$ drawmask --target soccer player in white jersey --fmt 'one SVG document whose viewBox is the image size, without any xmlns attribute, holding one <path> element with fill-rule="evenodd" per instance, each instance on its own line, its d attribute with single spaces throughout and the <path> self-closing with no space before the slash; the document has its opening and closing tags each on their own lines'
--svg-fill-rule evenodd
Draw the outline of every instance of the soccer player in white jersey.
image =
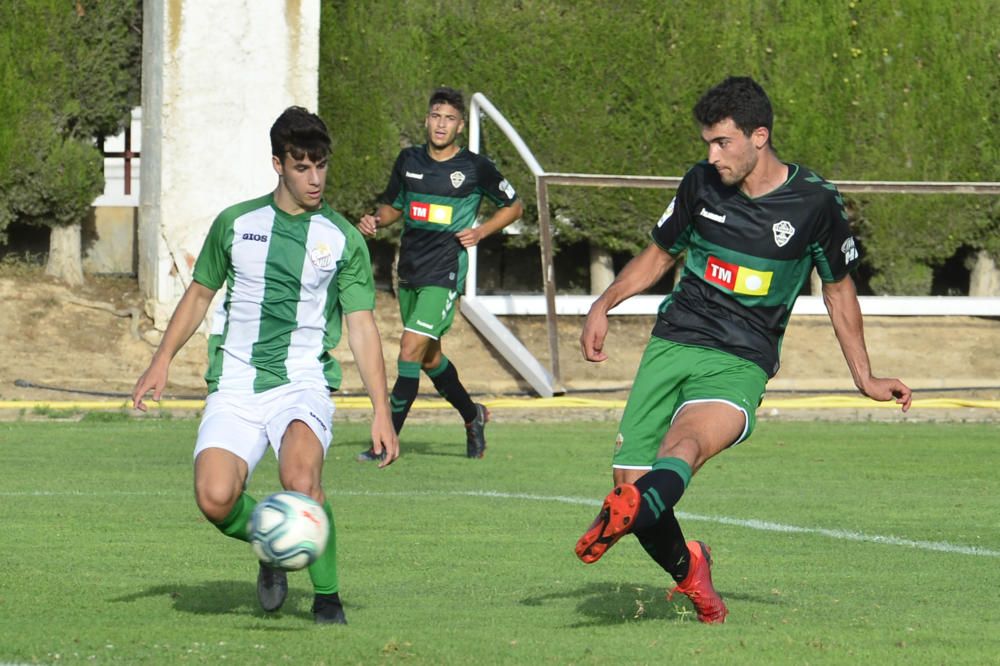
<svg viewBox="0 0 1000 666">
<path fill-rule="evenodd" d="M 374 408 L 371 434 L 374 450 L 384 454 L 380 467 L 390 464 L 398 455 L 398 439 L 391 420 L 380 336 L 373 315 L 375 294 L 370 259 L 362 234 L 323 200 L 331 141 L 323 120 L 301 107 L 289 107 L 271 127 L 272 162 L 279 181 L 273 193 L 226 208 L 213 222 L 193 271 L 193 279 L 176 308 L 157 351 L 132 391 L 133 407 L 145 411 L 144 396 L 150 391 L 158 401 L 167 383 L 169 363 L 202 322 L 217 290 L 225 287 L 225 297 L 215 317 L 209 343 L 208 394 L 194 452 L 195 497 L 200 511 L 225 535 L 246 541 L 248 520 L 257 501 L 244 491 L 250 476 L 270 445 L 278 459 L 280 483 L 285 489 L 306 494 L 321 503 L 330 522 L 330 535 L 326 549 L 308 569 L 315 593 L 312 610 L 317 623 L 346 623 L 339 592 L 333 514 L 321 484 L 324 457 L 330 444 L 333 410 L 330 392 L 340 387 L 341 371 L 331 352 L 341 338 L 341 317 L 347 320 L 349 345 Z M 257 584 L 258 598 L 264 611 L 278 611 L 287 596 L 286 573 L 260 565 Z"/>
</svg>

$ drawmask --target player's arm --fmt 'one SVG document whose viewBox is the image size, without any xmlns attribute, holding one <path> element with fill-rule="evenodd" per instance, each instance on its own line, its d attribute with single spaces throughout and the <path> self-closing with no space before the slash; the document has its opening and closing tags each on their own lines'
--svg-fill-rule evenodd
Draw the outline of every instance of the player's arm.
<svg viewBox="0 0 1000 666">
<path fill-rule="evenodd" d="M 392 423 L 381 341 L 372 310 L 359 310 L 345 314 L 348 330 L 348 343 L 356 362 L 362 381 L 371 400 L 374 411 L 371 431 L 374 453 L 386 452 L 378 467 L 384 467 L 392 463 L 399 455 L 398 438 Z"/>
<path fill-rule="evenodd" d="M 147 408 L 142 398 L 148 391 L 153 390 L 153 399 L 159 401 L 167 382 L 169 365 L 173 358 L 199 327 L 204 318 L 216 291 L 193 280 L 179 302 L 173 314 L 162 339 L 147 369 L 137 381 L 132 393 L 133 407 L 144 412 Z"/>
<path fill-rule="evenodd" d="M 523 205 L 520 200 L 515 200 L 512 204 L 497 209 L 494 215 L 483 223 L 473 228 L 469 228 L 457 233 L 456 236 L 462 246 L 467 248 L 477 245 L 481 240 L 518 220 L 523 214 Z"/>
<path fill-rule="evenodd" d="M 358 228 L 364 235 L 371 237 L 375 236 L 378 228 L 390 226 L 399 220 L 402 215 L 402 211 L 395 208 L 390 205 L 382 203 L 378 205 L 374 213 L 364 215 L 359 221 Z"/>
<path fill-rule="evenodd" d="M 863 318 L 852 278 L 848 275 L 839 281 L 824 283 L 822 290 L 823 298 L 837 338 L 857 388 L 864 395 L 878 401 L 887 401 L 895 399 L 896 403 L 901 405 L 904 412 L 909 409 L 912 397 L 910 388 L 897 378 L 876 378 L 872 374 L 863 332 Z"/>
<path fill-rule="evenodd" d="M 584 358 L 589 361 L 599 362 L 607 359 L 607 355 L 602 350 L 608 330 L 608 312 L 617 305 L 634 295 L 641 293 L 658 282 L 675 263 L 675 258 L 654 242 L 649 245 L 638 255 L 631 260 L 616 277 L 612 284 L 593 303 L 588 313 L 580 340 L 581 347 Z"/>
</svg>

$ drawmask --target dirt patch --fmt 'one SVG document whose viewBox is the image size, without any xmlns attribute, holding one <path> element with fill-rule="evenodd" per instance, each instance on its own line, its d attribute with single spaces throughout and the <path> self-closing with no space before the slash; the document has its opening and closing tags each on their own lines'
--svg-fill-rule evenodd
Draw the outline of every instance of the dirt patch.
<svg viewBox="0 0 1000 666">
<path fill-rule="evenodd" d="M 0 275 L 0 401 L 110 399 L 128 394 L 140 373 L 144 370 L 160 336 L 142 310 L 142 299 L 134 278 L 89 276 L 86 286 L 73 290 L 43 276 L 40 270 L 22 268 L 14 275 Z M 921 392 L 920 397 L 956 395 L 994 400 L 1000 397 L 1000 319 L 967 317 L 869 317 L 866 321 L 866 336 L 875 374 L 898 376 Z M 599 365 L 583 362 L 577 346 L 582 317 L 562 317 L 559 322 L 560 372 L 569 395 L 624 399 L 652 324 L 651 317 L 612 317 L 607 349 L 610 360 Z M 854 387 L 828 320 L 824 317 L 793 318 L 783 345 L 783 368 L 769 386 L 770 394 L 851 391 Z M 529 385 L 494 351 L 461 315 L 443 342 L 446 354 L 452 359 L 469 391 L 480 396 L 533 395 Z M 204 396 L 205 338 L 196 334 L 180 352 L 171 367 L 169 398 Z M 401 329 L 394 297 L 380 291 L 376 311 L 390 383 L 395 377 L 395 360 Z M 548 336 L 545 317 L 506 317 L 505 323 L 544 366 L 549 367 Z M 345 341 L 337 355 L 344 365 L 344 395 L 363 395 L 363 387 Z M 427 381 L 422 391 L 431 391 Z"/>
</svg>

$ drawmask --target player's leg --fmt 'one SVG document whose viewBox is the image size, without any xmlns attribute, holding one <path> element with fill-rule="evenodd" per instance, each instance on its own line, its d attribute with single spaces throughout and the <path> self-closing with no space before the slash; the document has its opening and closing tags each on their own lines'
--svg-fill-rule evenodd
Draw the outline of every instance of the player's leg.
<svg viewBox="0 0 1000 666">
<path fill-rule="evenodd" d="M 422 360 L 428 348 L 435 340 L 425 335 L 405 328 L 401 336 L 397 370 L 397 378 L 390 395 L 390 402 L 393 424 L 398 435 L 402 430 L 411 407 L 417 396 Z"/>
<path fill-rule="evenodd" d="M 443 354 L 440 339 L 431 341 L 422 363 L 422 368 L 431 380 L 437 392 L 451 404 L 460 414 L 466 427 L 467 449 L 467 458 L 482 458 L 486 449 L 485 425 L 489 420 L 489 411 L 484 405 L 474 402 L 461 382 L 454 364 Z"/>
<path fill-rule="evenodd" d="M 245 402 L 217 391 L 208 397 L 199 430 L 194 455 L 194 481 L 195 499 L 203 515 L 225 535 L 247 541 L 247 524 L 257 501 L 244 491 L 247 480 L 267 448 L 267 436 L 262 424 Z"/>
<path fill-rule="evenodd" d="M 325 456 L 331 440 L 333 407 L 329 399 L 322 391 L 307 389 L 288 392 L 280 398 L 273 415 L 268 417 L 268 430 L 272 441 L 281 441 L 278 448 L 279 478 L 283 488 L 308 495 L 321 504 L 329 523 L 329 536 L 325 549 L 307 569 L 314 588 L 314 600 L 312 610 L 317 623 L 346 623 L 339 591 L 336 528 L 332 508 L 322 488 L 322 472 Z"/>
<path fill-rule="evenodd" d="M 705 358 L 705 370 L 689 379 L 682 390 L 682 402 L 663 441 L 651 471 L 635 481 L 634 485 L 642 500 L 633 522 L 633 531 L 647 552 L 678 583 L 671 593 L 679 591 L 691 598 L 701 622 L 717 623 L 724 621 L 728 611 L 712 582 L 710 549 L 701 541 L 685 541 L 673 510 L 694 474 L 712 457 L 749 436 L 755 422 L 755 410 L 764 391 L 767 376 L 755 365 L 730 356 L 723 356 L 710 362 Z"/>
<path fill-rule="evenodd" d="M 203 515 L 225 535 L 244 541 L 248 541 L 247 524 L 257 501 L 243 490 L 248 472 L 246 461 L 225 449 L 212 447 L 202 450 L 196 457 L 194 467 L 195 497 L 198 506 Z"/>
<path fill-rule="evenodd" d="M 642 498 L 632 484 L 651 469 L 679 399 L 681 385 L 687 375 L 672 363 L 672 344 L 655 337 L 650 339 L 644 352 L 619 426 L 612 462 L 615 488 L 607 496 L 595 520 L 576 544 L 576 554 L 586 563 L 595 562 L 630 529 Z"/>
<path fill-rule="evenodd" d="M 425 335 L 429 340 L 420 359 L 422 368 L 430 377 L 435 388 L 459 413 L 466 427 L 467 456 L 471 458 L 482 458 L 486 446 L 485 425 L 489 418 L 489 412 L 485 405 L 474 403 L 460 379 L 455 365 L 443 354 L 441 341 L 453 323 L 461 285 L 455 289 L 433 286 L 418 289 L 418 298 L 405 325 L 407 330 Z"/>
<path fill-rule="evenodd" d="M 195 452 L 195 494 L 198 505 L 203 514 L 224 534 L 244 541 L 248 541 L 248 524 L 257 501 L 244 490 L 249 477 L 266 450 L 268 438 L 254 398 L 245 396 L 233 397 L 217 391 L 208 397 L 198 436 Z M 279 609 L 287 596 L 287 583 L 285 573 L 268 567 L 260 563 L 257 582 L 258 599 L 262 608 L 269 612 Z"/>
</svg>

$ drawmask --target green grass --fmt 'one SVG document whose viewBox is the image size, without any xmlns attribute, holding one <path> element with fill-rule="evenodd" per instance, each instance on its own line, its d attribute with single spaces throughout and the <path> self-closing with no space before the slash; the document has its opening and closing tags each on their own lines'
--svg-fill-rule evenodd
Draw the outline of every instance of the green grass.
<svg viewBox="0 0 1000 666">
<path fill-rule="evenodd" d="M 269 617 L 257 608 L 254 589 L 256 564 L 246 544 L 224 538 L 200 517 L 191 494 L 191 455 L 196 420 L 81 421 L 0 423 L 0 521 L 4 556 L 0 581 L 0 662 L 248 663 L 569 664 L 854 664 L 858 663 L 997 664 L 1000 644 L 996 629 L 1000 540 L 1000 461 L 994 425 L 761 423 L 753 438 L 713 461 L 693 481 L 679 508 L 687 537 L 707 540 L 716 559 L 715 582 L 732 610 L 725 626 L 699 625 L 686 598 L 665 599 L 666 577 L 629 538 L 592 566 L 581 565 L 571 550 L 609 486 L 614 423 L 494 424 L 488 458 L 466 461 L 460 426 L 408 424 L 403 458 L 385 471 L 352 460 L 366 444 L 365 424 L 337 424 L 324 477 L 335 511 L 347 627 L 315 626 L 309 612 L 311 590 L 305 573 L 291 574 L 289 599 L 281 613 Z M 258 498 L 277 489 L 275 463 L 269 455 L 257 470 L 249 488 Z M 806 529 L 798 532 L 763 529 L 753 520 Z"/>
</svg>

